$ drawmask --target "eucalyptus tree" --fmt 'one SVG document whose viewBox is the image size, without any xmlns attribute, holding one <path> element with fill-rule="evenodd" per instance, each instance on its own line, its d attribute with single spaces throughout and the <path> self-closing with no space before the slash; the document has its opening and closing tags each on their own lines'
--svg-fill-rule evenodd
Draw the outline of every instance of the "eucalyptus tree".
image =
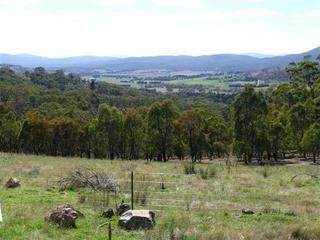
<svg viewBox="0 0 320 240">
<path fill-rule="evenodd" d="M 256 92 L 252 86 L 247 85 L 242 92 L 237 95 L 232 104 L 233 129 L 234 139 L 234 149 L 236 154 L 240 157 L 247 163 L 251 162 L 255 152 L 259 131 L 260 129 L 264 127 L 261 123 L 261 119 L 265 118 L 268 112 L 267 103 L 264 96 L 261 92 Z"/>
<path fill-rule="evenodd" d="M 148 113 L 148 121 L 149 135 L 154 141 L 158 150 L 157 159 L 164 162 L 168 161 L 168 157 L 173 147 L 174 137 L 173 139 L 174 126 L 174 122 L 178 115 L 178 109 L 172 101 L 167 99 L 168 100 L 159 101 L 152 104 Z"/>
</svg>

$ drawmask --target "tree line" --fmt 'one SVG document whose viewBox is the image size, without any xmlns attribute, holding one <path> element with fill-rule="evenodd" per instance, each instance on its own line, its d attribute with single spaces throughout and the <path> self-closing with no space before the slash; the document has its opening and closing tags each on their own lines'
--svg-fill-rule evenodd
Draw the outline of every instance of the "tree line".
<svg viewBox="0 0 320 240">
<path fill-rule="evenodd" d="M 180 112 L 171 99 L 152 103 L 150 109 L 139 109 L 129 108 L 122 111 L 105 103 L 100 104 L 96 117 L 86 122 L 81 122 L 66 116 L 51 117 L 36 110 L 28 112 L 21 121 L 11 110 L 3 114 L 0 133 L 1 139 L 0 146 L 2 151 L 13 152 L 21 151 L 25 153 L 42 154 L 57 156 L 77 156 L 90 158 L 127 159 L 138 159 L 143 158 L 152 160 L 167 161 L 171 158 L 176 157 L 183 159 L 189 154 L 194 161 L 201 159 L 203 155 L 212 157 L 226 154 L 229 137 L 222 119 L 210 113 L 200 109 L 196 109 Z"/>
<path fill-rule="evenodd" d="M 126 90 L 109 84 L 88 82 L 72 74 L 67 75 L 60 71 L 50 73 L 41 68 L 19 75 L 8 69 L 0 68 L 0 151 L 50 155 L 55 156 L 74 156 L 92 158 L 127 159 L 146 159 L 166 162 L 175 158 L 182 160 L 189 157 L 194 163 L 206 157 L 211 159 L 233 154 L 246 163 L 254 161 L 272 160 L 277 161 L 292 155 L 309 156 L 315 161 L 320 152 L 320 71 L 319 62 L 314 62 L 307 58 L 299 64 L 292 63 L 287 69 L 291 81 L 264 91 L 257 91 L 251 86 L 247 86 L 234 97 L 231 104 L 221 104 L 211 103 L 210 97 L 186 98 L 179 96 L 168 97 L 164 95 L 156 96 L 152 93 L 135 90 Z"/>
</svg>

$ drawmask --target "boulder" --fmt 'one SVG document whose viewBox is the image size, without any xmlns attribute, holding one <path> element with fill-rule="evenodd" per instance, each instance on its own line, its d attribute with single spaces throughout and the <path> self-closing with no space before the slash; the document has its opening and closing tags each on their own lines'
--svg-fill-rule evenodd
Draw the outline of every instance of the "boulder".
<svg viewBox="0 0 320 240">
<path fill-rule="evenodd" d="M 76 224 L 75 223 L 77 218 L 84 217 L 84 215 L 80 212 L 76 210 L 75 210 L 73 206 L 69 204 L 64 204 L 52 210 L 51 213 L 46 216 L 45 219 L 47 222 L 51 222 L 67 228 L 72 228 L 70 227 L 76 228 Z"/>
<path fill-rule="evenodd" d="M 254 214 L 254 211 L 248 208 L 243 208 L 242 210 L 242 214 L 245 215 L 250 215 Z"/>
<path fill-rule="evenodd" d="M 21 184 L 19 180 L 15 178 L 10 178 L 6 183 L 5 187 L 6 186 L 8 188 L 17 188 L 21 186 Z"/>
<path fill-rule="evenodd" d="M 120 227 L 126 230 L 145 230 L 153 228 L 155 224 L 155 214 L 152 212 L 148 210 L 130 210 L 121 215 L 119 222 Z"/>
<path fill-rule="evenodd" d="M 118 208 L 117 212 L 120 217 L 123 213 L 124 213 L 131 209 L 130 206 L 131 205 L 126 204 L 122 201 Z"/>
<path fill-rule="evenodd" d="M 110 208 L 109 209 L 105 211 L 102 213 L 102 217 L 109 218 L 111 218 L 115 215 L 113 210 L 114 209 Z"/>
</svg>

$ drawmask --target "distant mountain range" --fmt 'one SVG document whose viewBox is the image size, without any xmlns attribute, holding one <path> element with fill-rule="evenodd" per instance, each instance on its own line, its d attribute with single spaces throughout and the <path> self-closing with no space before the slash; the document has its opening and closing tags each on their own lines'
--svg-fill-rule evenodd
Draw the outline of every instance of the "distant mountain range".
<svg viewBox="0 0 320 240">
<path fill-rule="evenodd" d="M 241 55 L 249 56 L 257 58 L 267 58 L 274 57 L 277 55 L 272 55 L 257 53 L 246 53 Z"/>
<path fill-rule="evenodd" d="M 0 64 L 20 65 L 24 67 L 31 68 L 41 66 L 50 69 L 69 69 L 73 68 L 82 69 L 90 69 L 101 68 L 113 71 L 147 70 L 156 69 L 163 69 L 176 71 L 181 70 L 208 71 L 251 71 L 274 67 L 286 67 L 289 63 L 294 61 L 297 62 L 301 61 L 306 55 L 310 55 L 314 60 L 320 53 L 320 47 L 319 47 L 310 51 L 298 54 L 294 54 L 282 56 L 273 56 L 275 57 L 255 53 L 253 54 L 240 55 L 230 54 L 224 54 L 200 56 L 166 56 L 144 57 L 130 57 L 126 58 L 104 57 L 87 56 L 63 58 L 48 58 L 25 54 L 16 55 L 4 54 L 0 54 Z"/>
</svg>

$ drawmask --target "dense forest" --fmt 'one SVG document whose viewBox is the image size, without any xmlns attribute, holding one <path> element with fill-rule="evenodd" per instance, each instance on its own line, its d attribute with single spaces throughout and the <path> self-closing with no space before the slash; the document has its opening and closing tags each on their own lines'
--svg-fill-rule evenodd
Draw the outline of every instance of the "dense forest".
<svg viewBox="0 0 320 240">
<path fill-rule="evenodd" d="M 195 162 L 207 157 L 211 159 L 229 154 L 233 154 L 246 163 L 254 161 L 271 160 L 277 161 L 292 155 L 311 157 L 315 161 L 320 152 L 320 64 L 307 58 L 299 64 L 292 63 L 287 69 L 291 81 L 265 91 L 255 91 L 249 84 L 238 95 L 208 94 L 195 95 L 182 93 L 165 95 L 145 90 L 132 89 L 100 82 L 86 81 L 77 76 L 59 71 L 51 73 L 40 67 L 22 74 L 7 68 L 0 68 L 0 151 L 50 155 L 55 156 L 75 156 L 91 158 L 130 159 L 143 159 L 165 161 L 176 158 L 181 159 L 190 158 Z"/>
</svg>

